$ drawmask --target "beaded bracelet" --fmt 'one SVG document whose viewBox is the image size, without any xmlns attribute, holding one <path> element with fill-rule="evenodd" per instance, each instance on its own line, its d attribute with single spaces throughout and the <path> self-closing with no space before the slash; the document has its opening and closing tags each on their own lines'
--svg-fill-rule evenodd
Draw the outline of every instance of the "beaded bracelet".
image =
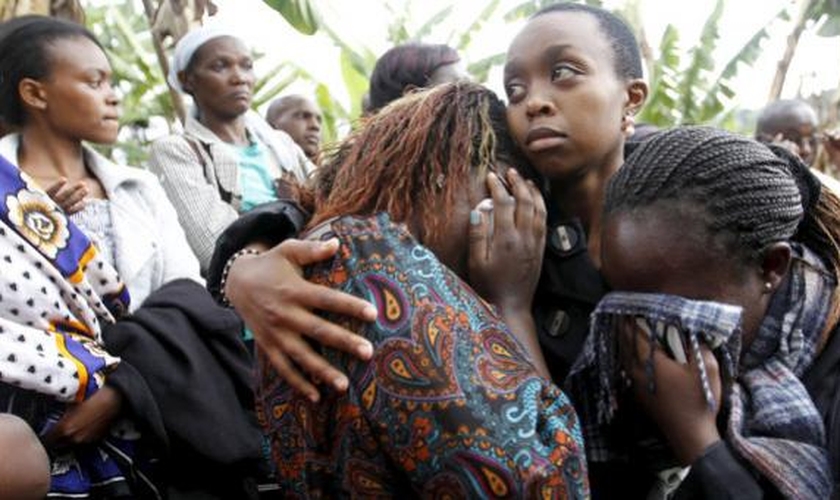
<svg viewBox="0 0 840 500">
<path fill-rule="evenodd" d="M 261 252 L 252 248 L 244 248 L 231 255 L 226 262 L 221 274 L 219 290 L 221 304 L 227 307 L 232 307 L 225 291 L 226 284 L 231 267 L 238 258 L 244 255 L 257 255 Z"/>
</svg>

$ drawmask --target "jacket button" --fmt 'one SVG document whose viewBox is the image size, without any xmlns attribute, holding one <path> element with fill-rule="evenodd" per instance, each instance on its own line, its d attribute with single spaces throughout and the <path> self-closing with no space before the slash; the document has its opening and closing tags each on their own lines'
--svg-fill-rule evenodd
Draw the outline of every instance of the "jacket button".
<svg viewBox="0 0 840 500">
<path fill-rule="evenodd" d="M 574 251 L 580 239 L 575 228 L 571 225 L 559 225 L 551 232 L 549 241 L 554 250 L 564 255 Z"/>
<path fill-rule="evenodd" d="M 563 310 L 556 310 L 551 316 L 548 325 L 548 334 L 552 337 L 557 337 L 565 334 L 568 330 L 571 322 L 568 314 Z"/>
</svg>

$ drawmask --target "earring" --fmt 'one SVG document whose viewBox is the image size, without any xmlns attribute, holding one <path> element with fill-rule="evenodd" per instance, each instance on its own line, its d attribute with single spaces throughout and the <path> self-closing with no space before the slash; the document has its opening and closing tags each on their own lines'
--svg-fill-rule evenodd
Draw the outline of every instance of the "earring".
<svg viewBox="0 0 840 500">
<path fill-rule="evenodd" d="M 627 112 L 622 119 L 622 130 L 626 138 L 630 138 L 635 132 L 635 118 L 632 112 Z"/>
<path fill-rule="evenodd" d="M 763 286 L 764 290 L 765 293 L 769 293 L 772 289 L 773 287 L 772 283 L 768 281 L 769 282 L 765 282 Z"/>
</svg>

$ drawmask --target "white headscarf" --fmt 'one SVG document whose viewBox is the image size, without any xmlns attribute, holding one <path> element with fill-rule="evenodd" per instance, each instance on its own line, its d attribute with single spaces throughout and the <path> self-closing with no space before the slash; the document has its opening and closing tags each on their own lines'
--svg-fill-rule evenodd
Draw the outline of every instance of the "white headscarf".
<svg viewBox="0 0 840 500">
<path fill-rule="evenodd" d="M 190 31 L 177 42 L 171 62 L 167 79 L 171 87 L 181 92 L 185 92 L 178 77 L 178 73 L 186 69 L 196 51 L 207 42 L 213 39 L 225 36 L 242 39 L 230 29 L 223 26 L 215 25 L 208 26 L 207 25 L 196 28 Z"/>
</svg>

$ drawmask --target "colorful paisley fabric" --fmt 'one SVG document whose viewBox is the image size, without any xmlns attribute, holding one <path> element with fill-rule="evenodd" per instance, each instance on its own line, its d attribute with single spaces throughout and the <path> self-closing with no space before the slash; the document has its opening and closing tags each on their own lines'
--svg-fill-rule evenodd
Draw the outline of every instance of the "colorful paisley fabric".
<svg viewBox="0 0 840 500">
<path fill-rule="evenodd" d="M 374 324 L 362 324 L 341 318 L 331 318 L 373 341 L 376 351 L 371 362 L 362 362 L 332 350 L 324 350 L 328 360 L 351 377 L 347 394 L 337 394 L 322 387 L 322 400 L 315 404 L 291 390 L 276 375 L 267 359 L 260 353 L 260 416 L 270 438 L 278 477 L 286 498 L 391 498 L 397 495 L 427 498 L 587 498 L 589 493 L 581 430 L 573 408 L 563 392 L 537 374 L 524 348 L 518 343 L 491 307 L 387 215 L 365 218 L 345 217 L 332 222 L 331 232 L 342 241 L 337 259 L 309 270 L 310 280 L 362 297 L 376 304 L 380 315 Z"/>
</svg>

